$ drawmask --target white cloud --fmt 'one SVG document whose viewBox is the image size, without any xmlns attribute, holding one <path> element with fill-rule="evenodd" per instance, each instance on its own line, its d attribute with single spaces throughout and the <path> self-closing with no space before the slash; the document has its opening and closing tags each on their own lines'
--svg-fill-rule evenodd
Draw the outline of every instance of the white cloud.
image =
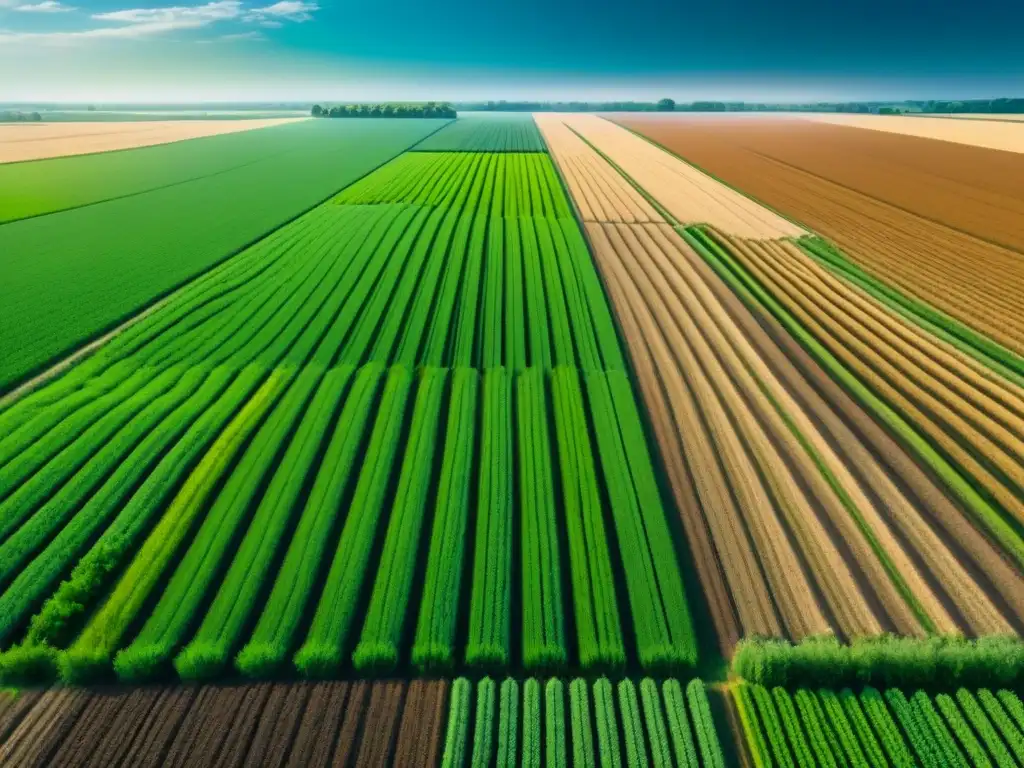
<svg viewBox="0 0 1024 768">
<path fill-rule="evenodd" d="M 250 32 L 236 33 L 222 35 L 215 39 L 222 41 L 262 41 L 266 39 L 262 32 L 256 31 L 248 31 Z"/>
<path fill-rule="evenodd" d="M 20 12 L 51 13 L 57 13 L 70 12 L 78 9 L 74 7 L 66 6 L 56 0 L 45 0 L 34 4 L 26 4 L 14 6 L 13 10 Z"/>
<path fill-rule="evenodd" d="M 176 28 L 188 28 L 207 25 L 214 22 L 238 18 L 242 12 L 241 0 L 216 0 L 200 6 L 178 6 L 158 8 L 141 8 L 93 14 L 91 18 L 102 21 L 111 21 L 137 25 L 158 23 L 176 25 Z"/>
<path fill-rule="evenodd" d="M 263 23 L 280 19 L 298 23 L 306 22 L 312 20 L 312 13 L 319 10 L 320 6 L 316 3 L 303 0 L 280 0 L 272 5 L 261 8 L 254 8 L 247 12 L 242 20 Z"/>
<path fill-rule="evenodd" d="M 312 19 L 312 13 L 320 9 L 316 3 L 303 0 L 284 0 L 265 7 L 245 9 L 241 0 L 213 0 L 202 5 L 135 8 L 92 14 L 91 19 L 111 25 L 76 31 L 42 32 L 22 32 L 0 29 L 0 43 L 30 42 L 63 44 L 89 40 L 146 38 L 178 30 L 197 29 L 223 22 L 237 22 L 256 23 L 265 28 L 276 28 L 287 22 L 302 23 Z M 262 39 L 261 32 L 222 35 L 218 40 L 251 40 Z M 33 10 L 41 10 L 40 6 L 46 6 L 50 12 L 65 8 L 56 0 L 41 0 Z M 0 0 L 1 8 L 19 0 Z"/>
</svg>

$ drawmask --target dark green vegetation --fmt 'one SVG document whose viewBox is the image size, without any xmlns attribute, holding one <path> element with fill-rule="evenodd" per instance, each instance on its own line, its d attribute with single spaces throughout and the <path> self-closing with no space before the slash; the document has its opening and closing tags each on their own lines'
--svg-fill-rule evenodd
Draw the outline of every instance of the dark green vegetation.
<svg viewBox="0 0 1024 768">
<path fill-rule="evenodd" d="M 466 117 L 460 118 L 426 139 L 414 148 L 418 151 L 521 152 L 543 152 L 545 148 L 537 126 L 529 114 L 497 117 Z"/>
<path fill-rule="evenodd" d="M 0 643 L 0 673 L 8 680 L 59 675 L 71 682 L 112 676 L 135 681 L 176 674 L 187 679 L 298 674 L 315 677 L 406 668 L 688 668 L 696 661 L 695 641 L 676 553 L 610 311 L 583 240 L 546 154 L 409 153 L 204 275 L 61 377 L 0 412 Z"/>
<path fill-rule="evenodd" d="M 829 685 L 867 683 L 875 685 L 942 686 L 973 685 L 1012 685 L 1024 683 L 1024 643 L 1017 637 L 988 636 L 973 640 L 951 637 L 920 638 L 892 636 L 857 638 L 844 645 L 832 638 L 811 638 L 795 645 L 783 640 L 747 639 L 740 642 L 733 658 L 732 668 L 736 675 L 748 681 L 766 685 Z"/>
<path fill-rule="evenodd" d="M 488 677 L 474 685 L 464 678 L 453 683 L 442 766 L 572 766 L 612 768 L 644 765 L 686 768 L 725 768 L 725 760 L 704 683 L 695 679 L 684 687 L 674 678 L 658 683 L 648 677 L 638 684 L 628 679 L 614 684 L 604 677 L 592 682 L 581 678 L 566 682 L 555 677 L 544 682 L 531 677 L 522 683 L 509 678 L 499 685 Z"/>
<path fill-rule="evenodd" d="M 834 766 L 873 768 L 890 765 L 899 768 L 954 766 L 965 768 L 1013 768 L 1024 762 L 1024 739 L 1020 715 L 1024 709 L 1018 696 L 1009 690 L 971 690 L 963 687 L 953 693 L 929 694 L 920 690 L 908 696 L 899 688 L 878 689 L 869 686 L 860 691 L 800 688 L 793 693 L 779 686 L 771 689 L 759 685 L 737 684 L 732 689 L 749 750 L 756 768 Z"/>
<path fill-rule="evenodd" d="M 438 118 L 453 119 L 458 115 L 450 103 L 431 102 L 413 103 L 351 104 L 331 106 L 312 105 L 311 116 L 317 118 L 404 118 Z"/>
<path fill-rule="evenodd" d="M 0 225 L 0 392 L 133 314 L 141 308 L 298 215 L 444 125 L 444 121 L 367 121 L 344 123 L 311 120 L 296 124 L 135 150 L 0 166 L 0 197 L 0 220 L 50 211 L 61 211 Z M 19 201 L 15 207 L 5 195 L 13 194 Z M 104 201 L 70 210 L 59 209 Z"/>
</svg>

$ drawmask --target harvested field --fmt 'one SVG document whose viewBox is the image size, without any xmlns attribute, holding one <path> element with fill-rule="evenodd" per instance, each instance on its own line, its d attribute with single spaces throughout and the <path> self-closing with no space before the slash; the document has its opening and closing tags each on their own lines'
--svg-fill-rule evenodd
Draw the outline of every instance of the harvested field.
<svg viewBox="0 0 1024 768">
<path fill-rule="evenodd" d="M 867 271 L 981 331 L 1018 354 L 1024 351 L 1024 259 L 1018 251 L 1024 250 L 1024 158 L 1018 155 L 916 138 L 794 120 L 652 120 L 630 117 L 621 121 L 702 168 L 827 237 Z"/>
<path fill-rule="evenodd" d="M 433 765 L 437 763 L 444 726 L 447 682 L 418 680 L 413 682 L 257 684 L 247 686 L 69 690 L 24 693 L 11 703 L 21 703 L 21 715 L 9 733 L 0 734 L 0 764 L 26 766 L 133 768 L 144 766 L 247 766 L 320 768 L 363 765 Z"/>
<path fill-rule="evenodd" d="M 204 137 L 259 129 L 309 119 L 304 118 L 289 118 L 241 120 L 203 120 L 75 123 L 71 122 L 0 125 L 0 164 L 144 147 Z"/>
<path fill-rule="evenodd" d="M 807 114 L 803 119 L 826 123 L 929 139 L 1015 153 L 1024 153 L 1024 126 L 1015 125 L 1015 121 L 1001 122 L 990 120 L 971 122 L 939 119 L 927 120 L 912 116 L 833 114 Z"/>
<path fill-rule="evenodd" d="M 805 234 L 804 230 L 761 206 L 661 149 L 608 121 L 592 115 L 560 115 L 542 117 L 542 127 L 552 120 L 559 120 L 592 145 L 620 168 L 682 224 L 710 223 L 735 235 L 753 238 L 770 238 Z M 559 150 L 557 146 L 552 150 L 557 157 Z"/>
<path fill-rule="evenodd" d="M 559 169 L 583 221 L 621 222 L 628 223 L 659 222 L 664 219 L 638 190 L 574 132 L 557 116 L 538 114 L 536 120 L 554 161 Z"/>
<path fill-rule="evenodd" d="M 721 636 L 786 634 L 798 638 L 830 628 L 849 638 L 886 630 L 907 634 L 966 631 L 984 634 L 1009 630 L 1009 624 L 908 499 L 806 383 L 789 369 L 784 355 L 760 337 L 755 348 L 732 317 L 746 312 L 726 298 L 699 257 L 667 226 L 590 225 L 589 234 L 628 340 L 664 455 L 682 452 L 682 463 L 666 460 L 697 563 Z M 720 596 L 719 567 L 736 612 L 737 625 Z M 967 602 L 969 618 L 953 618 L 951 605 Z M 688 465 L 698 504 L 690 497 L 682 465 Z"/>
<path fill-rule="evenodd" d="M 828 272 L 791 243 L 747 243 L 722 235 L 721 241 L 765 288 L 846 367 L 852 371 L 932 445 L 953 468 L 968 479 L 969 488 L 957 494 L 975 517 L 975 525 L 1000 545 L 1019 566 L 1024 565 L 1024 542 L 1018 528 L 1024 521 L 1024 505 L 1021 501 L 1024 477 L 1024 393 L 1009 383 L 986 377 L 961 361 L 952 349 L 896 317 Z M 976 497 L 969 489 L 977 489 L 982 496 Z"/>
</svg>

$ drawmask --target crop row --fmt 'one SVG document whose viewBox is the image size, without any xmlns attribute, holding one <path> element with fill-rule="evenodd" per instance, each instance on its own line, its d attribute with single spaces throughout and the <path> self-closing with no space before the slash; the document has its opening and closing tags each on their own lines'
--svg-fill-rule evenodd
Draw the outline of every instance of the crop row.
<svg viewBox="0 0 1024 768">
<path fill-rule="evenodd" d="M 378 171 L 347 188 L 333 199 L 338 204 L 361 204 L 405 203 L 416 205 L 462 208 L 468 200 L 477 211 L 493 217 L 535 217 L 542 216 L 563 219 L 571 215 L 554 166 L 546 155 L 523 153 L 498 154 L 492 153 L 409 152 L 402 155 Z"/>
<path fill-rule="evenodd" d="M 122 679 L 215 677 L 233 666 L 253 677 L 292 667 L 309 676 L 332 675 L 341 668 L 495 666 L 618 668 L 635 659 L 648 669 L 691 666 L 697 653 L 676 551 L 612 319 L 581 235 L 571 219 L 481 217 L 477 207 L 494 169 L 486 156 L 442 155 L 453 168 L 474 157 L 484 175 L 441 205 L 328 203 L 216 269 L 62 376 L 0 413 L 0 641 L 3 667 L 11 676 L 55 673 L 76 681 L 115 669 Z"/>
<path fill-rule="evenodd" d="M 81 207 L 0 225 L 0 252 L 6 254 L 0 302 L 0 392 L 123 320 L 257 239 L 267 235 L 351 181 L 357 179 L 442 125 L 441 121 L 390 121 L 344 124 L 314 121 L 215 138 L 212 147 L 247 146 L 241 153 L 225 148 L 212 163 L 207 139 L 107 154 L 49 160 L 17 166 L 22 174 L 38 164 L 48 181 L 27 187 L 14 180 L 0 182 L 1 187 L 20 190 L 26 199 L 63 201 Z M 81 175 L 67 167 L 89 166 Z"/>
<path fill-rule="evenodd" d="M 513 116 L 473 116 L 459 118 L 415 146 L 413 151 L 478 152 L 545 152 L 544 142 L 531 115 L 522 114 Z"/>
<path fill-rule="evenodd" d="M 627 679 L 615 684 L 603 677 L 592 683 L 582 678 L 567 681 L 555 678 L 543 682 L 533 677 L 521 682 L 510 678 L 499 683 L 487 677 L 474 684 L 462 677 L 452 684 L 447 728 L 441 766 L 445 768 L 486 765 L 509 766 L 679 766 L 683 768 L 724 768 L 725 761 L 704 683 L 694 679 L 685 688 L 673 678 L 659 684 L 648 677 L 637 684 Z"/>
<path fill-rule="evenodd" d="M 261 678 L 293 665 L 309 678 L 334 675 L 350 661 L 360 670 L 392 669 L 406 660 L 421 668 L 484 666 L 619 668 L 627 663 L 623 631 L 632 631 L 639 663 L 648 668 L 676 668 L 694 664 L 696 644 L 675 552 L 628 381 L 622 373 L 522 372 L 424 368 L 415 376 L 405 368 L 370 366 L 293 371 L 277 366 L 261 382 L 240 375 L 226 391 L 249 394 L 245 403 L 222 399 L 192 426 L 180 445 L 208 445 L 175 494 L 166 497 L 165 456 L 124 508 L 37 529 L 34 541 L 45 545 L 38 555 L 28 547 L 26 524 L 0 545 L 6 555 L 20 545 L 24 566 L 2 595 L 5 640 L 16 639 L 35 610 L 22 641 L 1 657 L 8 675 L 29 674 L 32 666 L 58 663 L 66 680 L 89 679 L 113 667 L 123 680 L 151 679 L 175 669 L 183 679 L 216 678 L 233 665 L 244 674 Z M 235 409 L 214 439 L 203 418 L 230 406 Z M 69 578 L 48 598 L 58 576 L 80 558 Z M 624 571 L 626 590 L 617 589 L 614 568 Z M 460 616 L 469 617 L 467 635 L 459 633 Z"/>
<path fill-rule="evenodd" d="M 801 688 L 792 693 L 781 687 L 769 689 L 760 685 L 738 684 L 732 690 L 748 748 L 757 768 L 831 766 L 870 767 L 891 765 L 897 768 L 944 766 L 1011 768 L 1024 762 L 1024 708 L 1018 695 L 1006 689 L 1001 691 L 958 689 L 955 694 L 941 693 L 933 696 L 920 689 L 908 697 L 899 687 L 881 691 L 867 686 L 858 694 L 848 689 L 838 690 Z"/>
<path fill-rule="evenodd" d="M 1024 667 L 1018 630 L 1024 615 L 1024 580 L 1021 576 L 1024 473 L 1024 396 L 1012 374 L 1013 360 L 996 346 L 870 280 L 815 238 L 783 239 L 800 231 L 750 200 L 714 192 L 722 186 L 676 158 L 606 122 L 552 119 L 541 124 L 582 215 L 598 219 L 585 227 L 628 345 L 723 651 L 730 656 L 742 639 L 735 665 L 758 681 L 789 678 L 826 684 L 832 679 L 925 684 L 950 672 L 962 684 L 1010 684 Z M 691 180 L 683 199 L 664 182 L 666 167 Z M 664 222 L 634 202 L 637 184 Z M 683 222 L 715 222 L 677 227 L 666 208 Z"/>
<path fill-rule="evenodd" d="M 148 686 L 113 689 L 59 689 L 0 692 L 0 764 L 22 766 L 145 765 L 220 764 L 266 768 L 324 768 L 350 765 L 437 766 L 443 742 L 449 684 L 447 680 L 373 681 L 268 684 Z"/>
</svg>

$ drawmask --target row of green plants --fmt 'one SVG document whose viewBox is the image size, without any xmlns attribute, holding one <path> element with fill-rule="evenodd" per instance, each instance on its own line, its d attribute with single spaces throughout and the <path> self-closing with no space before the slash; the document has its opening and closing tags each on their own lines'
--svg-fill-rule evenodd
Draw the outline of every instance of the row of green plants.
<svg viewBox="0 0 1024 768">
<path fill-rule="evenodd" d="M 890 765 L 900 768 L 949 766 L 953 768 L 1012 768 L 1024 762 L 1024 705 L 1014 691 L 960 688 L 933 695 L 919 689 L 908 696 L 899 686 L 881 690 L 868 686 L 855 692 L 847 687 L 841 690 L 800 688 L 792 692 L 784 688 L 738 683 L 731 688 L 747 746 L 756 768 L 813 768 L 817 766 L 863 768 Z"/>
<path fill-rule="evenodd" d="M 704 683 L 697 678 L 685 686 L 672 678 L 659 683 L 647 677 L 638 683 L 628 679 L 613 684 L 606 677 L 594 681 L 578 678 L 567 681 L 558 678 L 497 681 L 487 677 L 475 683 L 461 677 L 452 685 L 442 761 L 443 768 L 489 765 L 506 766 L 599 766 L 613 768 L 648 765 L 687 768 L 725 768 L 726 762 Z"/>
<path fill-rule="evenodd" d="M 428 121 L 393 121 L 372 125 L 357 121 L 340 125 L 310 120 L 294 124 L 134 150 L 91 155 L 88 163 L 77 157 L 3 166 L 0 190 L 18 190 L 14 198 L 40 201 L 36 208 L 20 210 L 36 218 L 0 228 L 0 252 L 12 255 L 0 284 L 0 322 L 5 332 L 4 352 L 0 359 L 0 394 L 222 262 L 306 212 L 347 183 L 351 183 L 396 156 L 440 126 Z M 39 215 L 67 207 L 76 208 L 56 216 Z M 246 151 L 237 153 L 228 145 L 244 144 Z M 264 134 L 258 143 L 249 134 Z M 58 291 L 53 275 L 60 275 Z"/>
<path fill-rule="evenodd" d="M 546 154 L 531 153 L 451 152 L 407 152 L 379 170 L 348 187 L 333 198 L 337 204 L 392 204 L 403 203 L 444 207 L 458 206 L 468 200 L 483 213 L 493 217 L 548 217 L 556 219 L 571 218 L 571 212 L 554 165 Z"/>
<path fill-rule="evenodd" d="M 401 160 L 353 187 L 353 198 L 327 203 L 207 274 L 60 378 L 0 412 L 0 484 L 0 677 L 82 682 L 115 674 L 124 681 L 281 675 L 334 676 L 350 665 L 360 671 L 390 670 L 407 663 L 426 671 L 456 667 L 619 669 L 634 661 L 651 670 L 692 668 L 697 644 L 672 536 L 610 311 L 577 223 L 557 215 L 568 206 L 546 155 L 419 154 L 416 164 Z"/>
<path fill-rule="evenodd" d="M 766 685 L 820 685 L 827 686 L 868 684 L 878 686 L 1012 686 L 1024 683 L 1024 643 L 1016 636 L 990 636 L 974 639 L 959 637 L 933 637 L 923 638 L 886 635 L 872 638 L 857 638 L 845 643 L 831 637 L 810 638 L 796 644 L 780 639 L 748 638 L 738 644 L 732 660 L 732 670 L 735 675 L 750 682 Z"/>
<path fill-rule="evenodd" d="M 511 117 L 462 117 L 415 146 L 413 151 L 502 152 L 545 152 L 545 145 L 531 114 Z"/>
</svg>

